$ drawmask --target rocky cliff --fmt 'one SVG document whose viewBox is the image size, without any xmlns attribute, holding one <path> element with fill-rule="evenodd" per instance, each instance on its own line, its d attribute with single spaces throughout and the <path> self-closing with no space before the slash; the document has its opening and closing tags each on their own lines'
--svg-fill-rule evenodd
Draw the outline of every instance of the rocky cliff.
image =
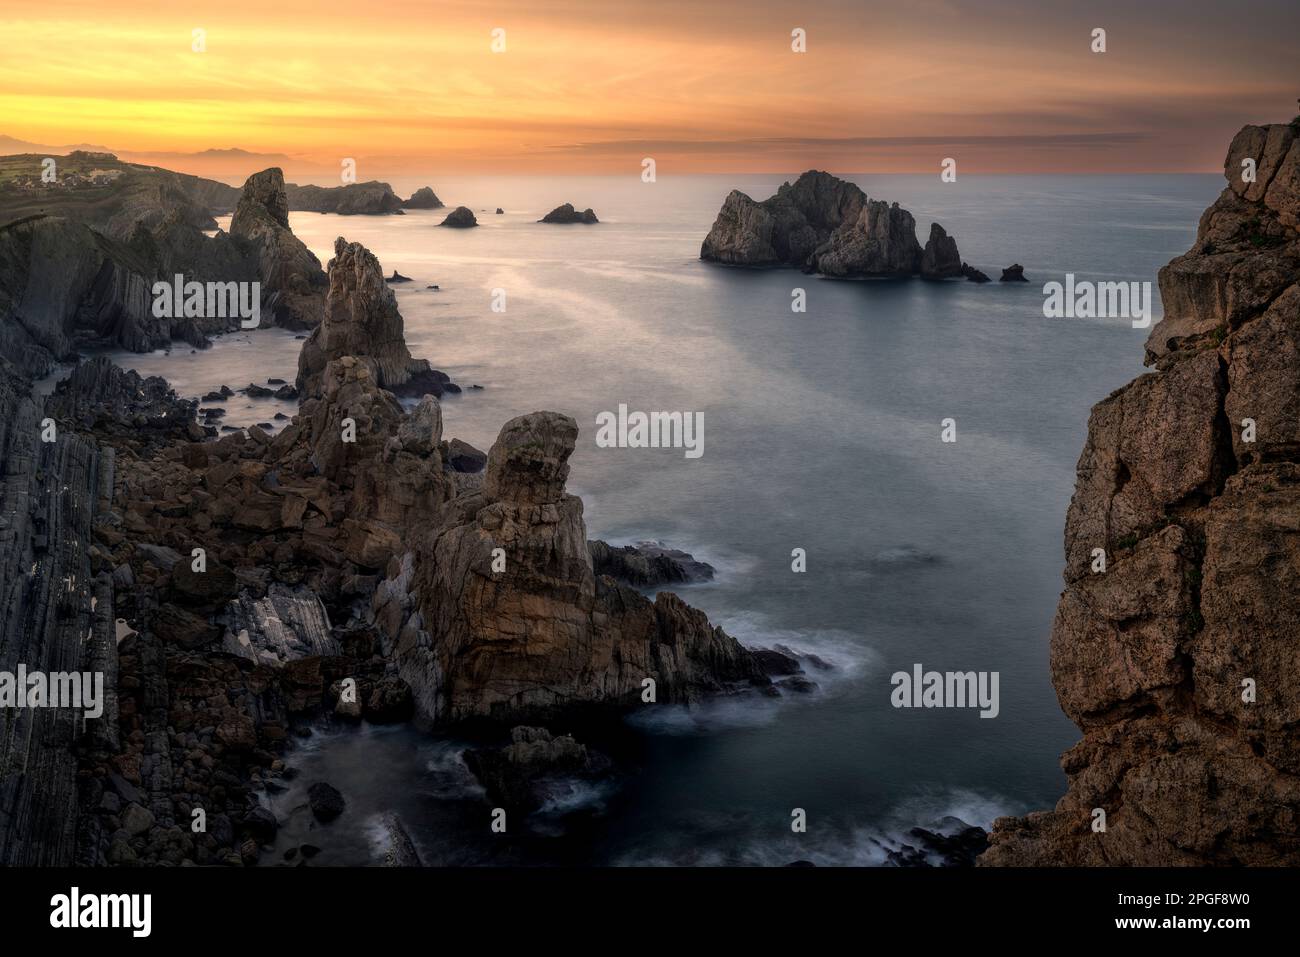
<svg viewBox="0 0 1300 957">
<path fill-rule="evenodd" d="M 774 196 L 758 203 L 736 189 L 729 194 L 701 248 L 700 259 L 727 264 L 756 267 L 791 266 L 836 277 L 911 276 L 940 279 L 962 273 L 955 243 L 936 223 L 924 250 L 918 242 L 914 217 L 898 205 L 870 199 L 859 187 L 821 171 L 807 171 L 793 183 L 784 183 Z"/>
<path fill-rule="evenodd" d="M 1300 862 L 1300 697 L 1300 654 L 1300 310 L 1300 139 L 1294 126 L 1245 127 L 1232 142 L 1225 165 L 1228 186 L 1201 218 L 1194 247 L 1162 269 L 1159 278 L 1165 313 L 1146 341 L 1147 362 L 1155 368 L 1095 406 L 1066 523 L 1066 583 L 1051 634 L 1051 673 L 1063 710 L 1083 731 L 1083 739 L 1061 758 L 1069 789 L 1053 810 L 996 822 L 984 865 L 1294 865 Z M 1242 177 L 1246 158 L 1257 168 L 1254 182 Z M 1105 571 L 1098 570 L 1096 549 L 1105 549 Z"/>
</svg>

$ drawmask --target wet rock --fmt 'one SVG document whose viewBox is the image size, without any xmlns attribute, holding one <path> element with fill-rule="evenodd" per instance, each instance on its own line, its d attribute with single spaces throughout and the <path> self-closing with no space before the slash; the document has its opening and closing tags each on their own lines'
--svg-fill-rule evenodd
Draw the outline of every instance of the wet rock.
<svg viewBox="0 0 1300 957">
<path fill-rule="evenodd" d="M 654 588 L 670 584 L 686 584 L 710 581 L 714 578 L 714 568 L 683 551 L 666 547 L 663 543 L 650 541 L 640 542 L 633 546 L 613 547 L 602 541 L 588 542 L 595 574 L 608 576 L 636 588 Z"/>
<path fill-rule="evenodd" d="M 335 788 L 327 783 L 318 782 L 311 785 L 308 790 L 308 798 L 310 807 L 313 814 L 319 821 L 326 822 L 332 821 L 342 814 L 345 809 L 345 801 L 341 793 Z"/>
<path fill-rule="evenodd" d="M 1024 274 L 1024 267 L 1019 264 L 1013 264 L 1003 269 L 999 282 L 1026 282 L 1028 281 Z"/>
</svg>

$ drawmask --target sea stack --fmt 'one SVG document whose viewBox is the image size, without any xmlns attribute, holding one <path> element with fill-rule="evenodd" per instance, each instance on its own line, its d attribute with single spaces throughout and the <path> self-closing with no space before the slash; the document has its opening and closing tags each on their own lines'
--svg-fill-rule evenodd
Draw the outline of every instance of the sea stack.
<svg viewBox="0 0 1300 957">
<path fill-rule="evenodd" d="M 934 279 L 960 273 L 960 259 L 955 242 L 939 227 L 931 232 L 929 260 L 917 239 L 915 219 L 901 206 L 870 199 L 859 187 L 825 172 L 808 170 L 793 183 L 784 183 L 774 196 L 759 202 L 734 189 L 728 196 L 701 248 L 700 259 L 726 264 L 759 267 L 790 266 L 834 277 L 907 277 L 924 273 Z"/>
<path fill-rule="evenodd" d="M 402 205 L 405 209 L 430 209 L 443 208 L 444 204 L 429 186 L 418 188 Z"/>
<path fill-rule="evenodd" d="M 463 206 L 459 206 L 446 216 L 440 225 L 445 227 L 462 228 L 469 228 L 478 226 L 476 218 L 471 210 Z"/>
<path fill-rule="evenodd" d="M 566 203 L 554 209 L 540 220 L 539 223 L 562 224 L 595 224 L 599 222 L 598 218 L 591 208 L 578 212 L 572 204 Z"/>
</svg>

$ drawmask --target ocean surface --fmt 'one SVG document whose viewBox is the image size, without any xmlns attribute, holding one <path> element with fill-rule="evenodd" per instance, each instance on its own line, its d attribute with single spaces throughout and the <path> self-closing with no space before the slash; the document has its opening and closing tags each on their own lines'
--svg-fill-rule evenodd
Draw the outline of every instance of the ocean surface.
<svg viewBox="0 0 1300 957">
<path fill-rule="evenodd" d="M 881 864 L 910 828 L 953 816 L 986 827 L 997 815 L 1053 806 L 1065 786 L 1057 758 L 1079 735 L 1059 709 L 1048 673 L 1048 634 L 1061 585 L 1063 524 L 1091 405 L 1141 372 L 1143 331 L 1123 319 L 1044 319 L 1042 283 L 1074 273 L 1078 279 L 1154 281 L 1159 267 L 1191 246 L 1199 213 L 1221 189 L 1220 176 L 964 176 L 950 185 L 933 176 L 852 176 L 872 197 L 897 201 L 915 214 L 922 243 L 935 219 L 955 237 L 964 259 L 996 278 L 1008 263 L 1024 263 L 1028 284 L 820 280 L 791 270 L 747 271 L 700 263 L 699 246 L 729 189 L 765 199 L 785 176 L 663 176 L 653 184 L 627 178 L 458 178 L 427 181 L 447 204 L 472 207 L 482 225 L 472 230 L 437 229 L 446 209 L 380 218 L 291 213 L 292 229 L 326 263 L 337 235 L 363 244 L 413 282 L 395 287 L 411 351 L 475 390 L 444 399 L 445 432 L 486 450 L 507 418 L 541 408 L 571 414 L 581 427 L 569 488 L 584 499 L 589 537 L 624 543 L 655 538 L 716 566 L 717 581 L 677 591 L 747 645 L 783 644 L 818 654 L 835 666 L 811 696 L 719 703 L 692 711 L 659 705 L 632 726 L 643 746 L 642 770 L 603 789 L 574 788 L 571 800 L 491 836 L 486 804 L 459 760 L 459 744 L 403 728 L 324 729 L 290 757 L 301 776 L 271 803 L 284 822 L 282 847 L 308 841 L 324 848 L 318 863 L 378 863 L 387 841 L 377 821 L 395 811 L 428 864 L 492 863 Z M 123 365 L 167 377 L 184 395 L 294 376 L 300 342 L 289 332 L 262 330 L 225 336 L 211 350 L 116 356 Z M 997 671 L 1001 679 L 998 717 L 982 720 L 975 709 L 894 709 L 890 675 L 919 663 L 930 670 Z M 631 410 L 703 412 L 704 455 L 687 459 L 682 450 L 597 448 L 595 416 L 623 404 Z M 312 780 L 330 780 L 350 802 L 334 824 L 313 826 L 301 793 Z M 224 403 L 233 426 L 267 421 L 286 404 L 237 398 Z M 599 226 L 549 226 L 534 221 L 563 201 L 597 210 Z M 791 833 L 791 809 L 806 810 L 808 833 Z M 807 313 L 791 312 L 793 288 L 806 289 Z M 957 442 L 940 442 L 943 419 L 956 419 Z M 791 571 L 793 548 L 806 549 L 807 572 Z M 506 311 L 492 312 L 494 290 L 505 290 Z M 401 196 L 426 182 L 393 182 Z"/>
</svg>

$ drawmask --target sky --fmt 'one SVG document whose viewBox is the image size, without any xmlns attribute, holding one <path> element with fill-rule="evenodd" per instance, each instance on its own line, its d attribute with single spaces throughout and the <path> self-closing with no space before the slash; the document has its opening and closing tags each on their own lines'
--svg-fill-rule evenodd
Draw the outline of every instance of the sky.
<svg viewBox="0 0 1300 957">
<path fill-rule="evenodd" d="M 172 168 L 250 159 L 176 156 L 218 148 L 285 155 L 287 165 L 328 174 L 352 157 L 361 179 L 418 172 L 639 173 L 643 158 L 654 157 L 659 172 L 768 172 L 817 167 L 839 172 L 937 172 L 945 158 L 955 158 L 962 172 L 1219 171 L 1230 135 L 1246 123 L 1287 121 L 1300 112 L 1300 3 L 1295 0 L 909 0 L 898 2 L 662 0 L 415 2 L 411 0 L 159 2 L 140 0 L 0 0 L 0 134 L 39 144 L 96 144 L 124 153 L 170 158 Z M 1106 52 L 1091 51 L 1095 28 L 1105 29 Z M 806 35 L 806 53 L 791 49 L 796 28 Z"/>
</svg>

